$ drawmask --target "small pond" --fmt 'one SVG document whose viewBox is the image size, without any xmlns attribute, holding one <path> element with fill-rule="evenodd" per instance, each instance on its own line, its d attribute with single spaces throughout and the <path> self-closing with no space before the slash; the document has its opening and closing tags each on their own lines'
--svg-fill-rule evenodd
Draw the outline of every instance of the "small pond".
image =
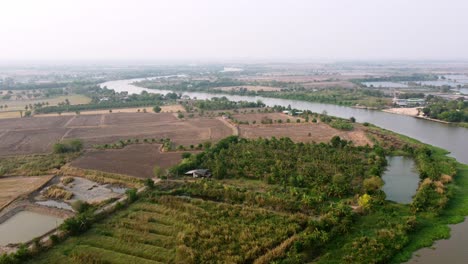
<svg viewBox="0 0 468 264">
<path fill-rule="evenodd" d="M 385 183 L 383 187 L 383 190 L 386 194 L 388 200 L 394 201 L 400 203 L 406 204 L 411 203 L 412 197 L 416 192 L 420 180 L 418 173 L 416 169 L 414 160 L 410 158 L 401 156 L 396 156 L 394 157 L 387 157 L 388 164 L 387 169 L 384 173 L 382 177 Z"/>
<path fill-rule="evenodd" d="M 39 213 L 28 211 L 20 211 L 8 219 L 4 222 L 0 224 L 0 246 L 4 246 L 11 243 L 21 243 L 26 242 L 34 238 L 42 235 L 59 226 L 63 221 L 63 219 L 57 217 Z"/>
</svg>

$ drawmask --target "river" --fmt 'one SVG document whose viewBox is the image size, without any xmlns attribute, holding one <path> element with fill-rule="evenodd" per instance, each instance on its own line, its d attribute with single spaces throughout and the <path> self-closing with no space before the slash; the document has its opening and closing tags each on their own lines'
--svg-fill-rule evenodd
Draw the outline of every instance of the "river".
<svg viewBox="0 0 468 264">
<path fill-rule="evenodd" d="M 416 118 L 408 116 L 401 115 L 372 110 L 354 108 L 342 106 L 284 99 L 267 98 L 258 96 L 245 96 L 207 93 L 199 92 L 184 92 L 181 94 L 200 99 L 208 99 L 214 97 L 220 97 L 224 96 L 233 101 L 255 101 L 260 100 L 269 106 L 277 105 L 286 106 L 290 105 L 294 108 L 304 110 L 308 110 L 320 113 L 324 111 L 331 115 L 344 118 L 355 117 L 358 122 L 368 122 L 389 130 L 414 138 L 422 142 L 446 149 L 451 152 L 450 155 L 463 163 L 468 164 L 468 129 L 464 128 Z M 451 239 L 437 242 L 435 250 L 431 250 L 432 254 L 426 254 L 424 249 L 417 252 L 420 256 L 416 259 L 421 263 L 443 263 L 444 261 L 451 260 L 455 261 L 468 259 L 468 249 L 461 250 L 456 239 Z M 118 92 L 139 93 L 143 91 L 164 94 L 173 91 L 163 90 L 156 90 L 143 88 L 130 84 L 144 79 L 128 79 L 106 82 L 101 84 L 101 88 L 105 86 Z M 468 220 L 452 228 L 455 230 L 468 230 Z M 440 242 L 446 245 L 438 249 L 437 246 Z M 165 78 L 163 76 L 154 78 Z"/>
</svg>

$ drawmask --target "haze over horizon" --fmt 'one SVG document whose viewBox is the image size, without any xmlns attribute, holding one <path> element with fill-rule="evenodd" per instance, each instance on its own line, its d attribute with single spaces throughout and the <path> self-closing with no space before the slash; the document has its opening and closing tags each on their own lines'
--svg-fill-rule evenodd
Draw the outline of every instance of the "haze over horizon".
<svg viewBox="0 0 468 264">
<path fill-rule="evenodd" d="M 149 1 L 105 0 L 97 1 L 19 0 L 4 2 L 0 5 L 2 12 L 0 19 L 0 61 L 65 61 L 128 60 L 132 61 L 203 60 L 305 60 L 309 59 L 326 60 L 468 60 L 468 38 L 463 29 L 468 28 L 468 1 L 458 0 L 441 1 L 437 0 L 394 1 L 372 0 L 344 1 L 333 0 L 308 1 L 304 0 L 284 1 L 219 1 L 209 0 L 195 1 L 181 0 L 162 2 Z"/>
</svg>

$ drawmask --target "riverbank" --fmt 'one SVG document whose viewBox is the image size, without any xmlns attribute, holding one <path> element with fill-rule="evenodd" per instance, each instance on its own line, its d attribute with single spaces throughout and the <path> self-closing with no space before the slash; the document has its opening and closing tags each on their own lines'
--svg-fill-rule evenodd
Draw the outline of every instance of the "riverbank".
<svg viewBox="0 0 468 264">
<path fill-rule="evenodd" d="M 396 114 L 411 116 L 417 116 L 419 112 L 419 110 L 418 112 L 419 107 L 415 107 L 413 108 L 394 108 L 384 109 L 381 111 L 394 114 Z"/>
</svg>

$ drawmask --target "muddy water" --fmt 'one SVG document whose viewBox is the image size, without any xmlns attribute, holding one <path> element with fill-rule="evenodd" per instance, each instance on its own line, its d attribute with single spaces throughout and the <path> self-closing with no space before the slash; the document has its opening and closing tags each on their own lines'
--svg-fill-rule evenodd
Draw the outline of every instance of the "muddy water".
<svg viewBox="0 0 468 264">
<path fill-rule="evenodd" d="M 384 173 L 382 177 L 385 183 L 382 190 L 386 193 L 387 199 L 393 201 L 406 204 L 411 203 L 413 194 L 414 195 L 418 187 L 419 180 L 419 176 L 415 168 L 415 163 L 411 158 L 398 156 L 396 157 L 387 157 L 388 164 L 387 169 Z"/>
<path fill-rule="evenodd" d="M 56 217 L 48 215 L 40 214 L 35 212 L 27 211 L 20 211 L 4 222 L 0 224 L 0 246 L 4 246 L 11 243 L 21 243 L 26 242 L 34 238 L 42 235 L 59 226 L 63 221 L 63 219 Z"/>
</svg>

